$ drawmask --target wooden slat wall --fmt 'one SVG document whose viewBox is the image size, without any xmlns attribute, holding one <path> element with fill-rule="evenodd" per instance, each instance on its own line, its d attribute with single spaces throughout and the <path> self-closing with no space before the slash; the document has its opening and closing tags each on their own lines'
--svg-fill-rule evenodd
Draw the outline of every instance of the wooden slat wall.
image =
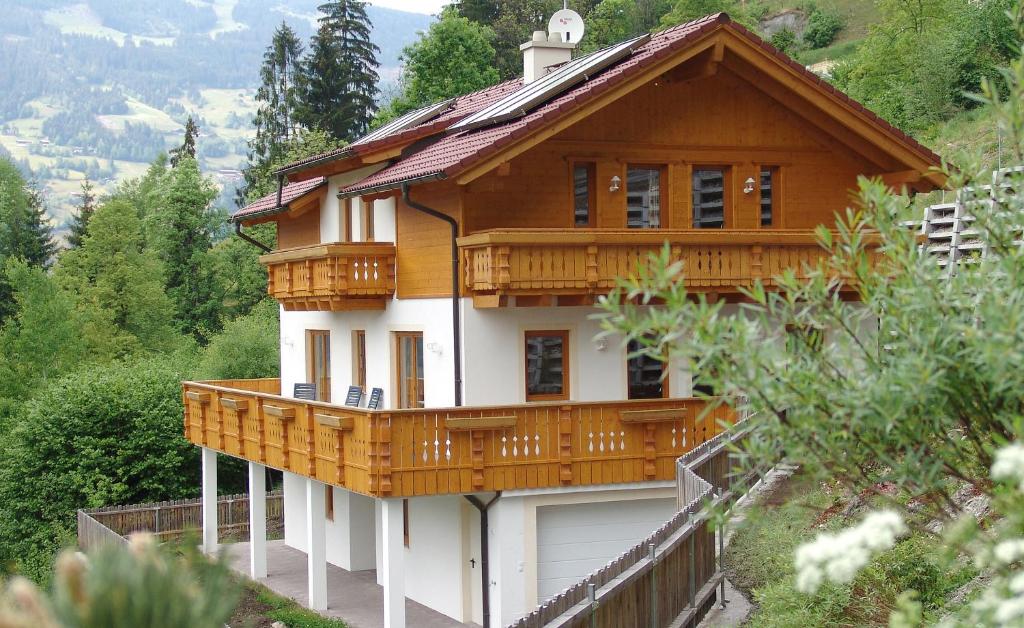
<svg viewBox="0 0 1024 628">
<path fill-rule="evenodd" d="M 450 246 L 451 228 L 446 222 L 408 207 L 399 196 L 396 200 L 396 231 L 398 298 L 442 297 L 451 295 L 451 251 Z M 412 192 L 412 200 L 450 215 L 461 222 L 462 217 L 458 192 L 453 183 L 439 183 L 416 186 Z"/>
<path fill-rule="evenodd" d="M 717 434 L 720 423 L 732 421 L 731 411 L 721 406 L 705 414 L 706 402 L 693 398 L 581 403 L 543 403 L 496 407 L 374 411 L 294 399 L 245 389 L 274 386 L 270 382 L 228 387 L 219 384 L 186 382 L 183 386 L 186 403 L 185 432 L 190 442 L 368 495 L 404 497 L 528 488 L 604 484 L 675 478 L 674 459 Z M 643 411 L 659 411 L 655 417 Z M 328 427 L 330 421 L 343 427 Z"/>
<path fill-rule="evenodd" d="M 283 215 L 277 222 L 278 248 L 283 249 L 312 245 L 320 242 L 320 215 L 319 206 L 316 206 L 295 217 L 289 214 Z"/>
</svg>

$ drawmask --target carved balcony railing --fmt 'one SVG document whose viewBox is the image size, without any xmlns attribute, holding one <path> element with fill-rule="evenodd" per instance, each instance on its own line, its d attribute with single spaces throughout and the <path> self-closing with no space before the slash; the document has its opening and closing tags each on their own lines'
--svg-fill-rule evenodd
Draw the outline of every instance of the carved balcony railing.
<svg viewBox="0 0 1024 628">
<path fill-rule="evenodd" d="M 725 406 L 708 411 L 704 400 L 689 398 L 600 402 L 558 402 L 486 407 L 372 411 L 279 396 L 277 380 L 230 381 L 220 382 L 184 382 L 185 437 L 196 444 L 368 495 L 401 497 L 674 479 L 676 458 L 718 433 L 722 421 L 733 421 L 733 411 Z"/>
<path fill-rule="evenodd" d="M 268 293 L 288 310 L 340 311 L 362 309 L 384 309 L 387 300 L 395 291 L 395 246 L 391 243 L 328 243 L 275 251 L 260 257 L 260 262 L 268 267 Z"/>
<path fill-rule="evenodd" d="M 501 305 L 499 298 L 508 295 L 549 299 L 556 295 L 592 296 L 606 293 L 614 287 L 616 278 L 634 275 L 639 265 L 646 264 L 651 253 L 659 253 L 667 241 L 673 260 L 683 261 L 683 273 L 687 288 L 702 292 L 733 293 L 752 286 L 758 278 L 769 288 L 775 283 L 771 279 L 790 267 L 800 275 L 805 266 L 813 266 L 830 253 L 820 246 L 812 230 L 734 230 L 712 229 L 671 230 L 598 230 L 509 229 L 476 233 L 459 239 L 464 269 L 464 290 L 474 297 L 478 306 Z"/>
</svg>

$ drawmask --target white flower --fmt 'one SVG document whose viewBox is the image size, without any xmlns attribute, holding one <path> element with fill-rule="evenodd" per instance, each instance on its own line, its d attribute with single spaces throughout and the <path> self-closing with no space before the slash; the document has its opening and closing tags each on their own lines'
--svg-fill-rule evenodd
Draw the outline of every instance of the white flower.
<svg viewBox="0 0 1024 628">
<path fill-rule="evenodd" d="M 991 470 L 992 479 L 1017 482 L 1020 490 L 1024 493 L 1024 444 L 1015 443 L 1006 446 L 997 451 Z"/>
<path fill-rule="evenodd" d="M 838 533 L 822 533 L 812 542 L 803 545 L 796 551 L 797 589 L 809 593 L 815 592 L 825 579 L 839 584 L 850 582 L 875 554 L 893 547 L 897 539 L 907 533 L 907 529 L 898 513 L 891 511 L 878 511 L 870 514 L 858 525 Z"/>
</svg>

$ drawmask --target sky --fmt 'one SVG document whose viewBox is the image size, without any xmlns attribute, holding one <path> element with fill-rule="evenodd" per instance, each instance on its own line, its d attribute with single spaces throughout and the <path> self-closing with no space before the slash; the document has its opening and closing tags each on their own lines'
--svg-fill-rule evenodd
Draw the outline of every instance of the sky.
<svg viewBox="0 0 1024 628">
<path fill-rule="evenodd" d="M 433 15 L 439 13 L 443 6 L 449 4 L 450 0 L 369 0 L 371 4 L 383 7 L 406 11 Z"/>
</svg>

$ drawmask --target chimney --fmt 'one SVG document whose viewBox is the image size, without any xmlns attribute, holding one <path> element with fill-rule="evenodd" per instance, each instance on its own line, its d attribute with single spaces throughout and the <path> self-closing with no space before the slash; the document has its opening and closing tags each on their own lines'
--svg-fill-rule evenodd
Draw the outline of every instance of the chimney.
<svg viewBox="0 0 1024 628">
<path fill-rule="evenodd" d="M 570 61 L 575 44 L 562 41 L 561 34 L 556 32 L 548 35 L 543 31 L 538 30 L 533 33 L 532 40 L 521 45 L 520 49 L 523 51 L 524 69 L 523 79 L 525 85 L 545 76 L 549 71 L 548 67 L 558 65 Z"/>
</svg>

